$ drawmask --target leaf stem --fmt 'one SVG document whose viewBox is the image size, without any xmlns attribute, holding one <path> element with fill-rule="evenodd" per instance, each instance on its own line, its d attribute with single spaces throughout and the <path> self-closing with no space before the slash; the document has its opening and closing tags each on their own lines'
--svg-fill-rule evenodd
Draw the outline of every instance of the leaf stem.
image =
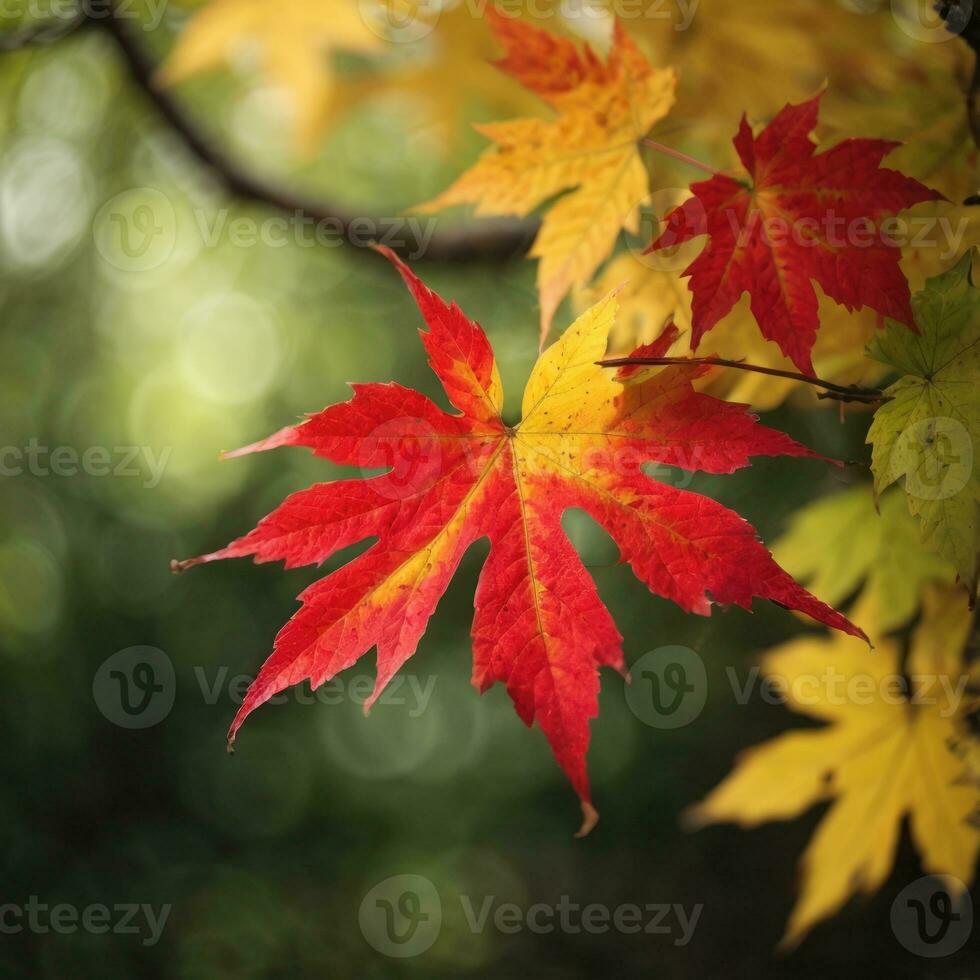
<svg viewBox="0 0 980 980">
<path fill-rule="evenodd" d="M 844 402 L 859 402 L 869 404 L 877 404 L 891 400 L 891 396 L 886 395 L 880 389 L 863 387 L 855 385 L 840 385 L 809 375 L 781 369 L 750 364 L 742 361 L 709 356 L 710 357 L 622 357 L 605 359 L 597 362 L 600 366 L 609 367 L 640 366 L 707 365 L 731 368 L 798 381 L 825 389 L 818 397 L 832 399 Z"/>
<path fill-rule="evenodd" d="M 722 176 L 721 172 L 698 160 L 680 151 L 659 142 L 648 138 L 641 139 L 641 144 L 650 148 L 660 153 L 671 157 L 710 174 L 714 176 Z"/>
</svg>

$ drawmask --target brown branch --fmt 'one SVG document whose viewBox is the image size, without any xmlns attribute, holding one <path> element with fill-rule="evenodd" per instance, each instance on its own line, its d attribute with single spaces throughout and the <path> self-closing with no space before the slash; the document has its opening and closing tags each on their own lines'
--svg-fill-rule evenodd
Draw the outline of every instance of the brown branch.
<svg viewBox="0 0 980 980">
<path fill-rule="evenodd" d="M 740 361 L 714 357 L 640 357 L 607 358 L 596 363 L 605 367 L 644 366 L 695 365 L 705 365 L 731 368 L 798 381 L 826 389 L 817 397 L 846 402 L 859 402 L 869 404 L 876 404 L 891 400 L 890 396 L 885 395 L 880 389 L 868 388 L 855 385 L 845 386 L 826 381 L 816 377 L 786 370 L 750 364 Z"/>
<path fill-rule="evenodd" d="M 958 36 L 974 50 L 975 62 L 973 76 L 966 95 L 968 118 L 975 143 L 980 147 L 980 7 L 975 0 L 940 0 L 935 5 L 936 10 L 946 23 L 947 29 Z"/>
<path fill-rule="evenodd" d="M 212 144 L 176 100 L 154 82 L 156 67 L 123 23 L 124 18 L 111 0 L 91 9 L 86 4 L 87 24 L 103 30 L 119 51 L 132 81 L 146 96 L 163 119 L 197 160 L 211 171 L 228 192 L 237 197 L 262 203 L 340 232 L 348 243 L 360 247 L 368 246 L 379 234 L 377 230 L 401 221 L 397 216 L 383 218 L 355 213 L 329 202 L 306 199 L 259 177 L 242 168 Z M 437 232 L 426 242 L 419 239 L 417 230 L 411 224 L 404 223 L 399 234 L 402 240 L 385 242 L 394 250 L 415 259 L 442 261 L 501 260 L 526 252 L 539 225 L 535 220 L 506 219 L 485 219 L 477 225 L 462 226 Z"/>
</svg>

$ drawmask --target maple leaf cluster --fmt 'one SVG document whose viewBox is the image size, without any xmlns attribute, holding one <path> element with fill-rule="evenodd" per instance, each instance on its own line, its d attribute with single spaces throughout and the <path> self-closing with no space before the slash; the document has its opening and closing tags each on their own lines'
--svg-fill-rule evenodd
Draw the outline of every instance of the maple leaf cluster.
<svg viewBox="0 0 980 980">
<path fill-rule="evenodd" d="M 976 681 L 966 657 L 970 619 L 963 588 L 976 599 L 980 548 L 980 488 L 972 455 L 980 437 L 980 294 L 973 283 L 971 241 L 980 242 L 980 225 L 971 213 L 963 258 L 949 269 L 898 241 L 898 216 L 910 208 L 949 206 L 944 194 L 883 163 L 902 146 L 893 139 L 847 137 L 822 150 L 815 137 L 824 93 L 782 107 L 761 127 L 742 115 L 732 145 L 742 169 L 725 173 L 648 138 L 684 94 L 674 67 L 656 67 L 613 17 L 607 56 L 489 6 L 484 21 L 504 53 L 495 66 L 550 112 L 476 126 L 492 144 L 445 190 L 416 211 L 473 204 L 477 216 L 543 214 L 529 257 L 536 259 L 541 352 L 525 388 L 520 422 L 508 425 L 494 352 L 481 327 L 434 292 L 388 250 L 424 317 L 421 340 L 453 411 L 395 383 L 353 385 L 354 396 L 229 456 L 295 445 L 337 464 L 385 471 L 381 475 L 322 483 L 291 495 L 252 531 L 220 550 L 175 564 L 176 569 L 230 557 L 319 565 L 344 548 L 374 538 L 362 554 L 306 589 L 231 725 L 231 742 L 249 713 L 291 684 L 323 684 L 377 648 L 377 678 L 367 709 L 412 654 L 468 547 L 485 538 L 491 547 L 477 584 L 472 630 L 473 684 L 481 691 L 503 682 L 522 721 L 540 727 L 583 806 L 582 835 L 597 822 L 585 766 L 592 719 L 597 715 L 600 667 L 626 672 L 621 635 L 561 525 L 566 510 L 582 509 L 607 532 L 644 587 L 695 615 L 764 598 L 839 631 L 835 637 L 799 639 L 765 657 L 764 670 L 792 685 L 826 665 L 846 680 L 867 674 L 882 684 L 902 670 L 900 633 L 910 630 L 910 667 L 958 682 Z M 960 773 L 966 707 L 957 701 L 922 712 L 914 677 L 895 704 L 884 692 L 868 711 L 825 695 L 814 702 L 786 696 L 788 706 L 826 723 L 820 731 L 794 732 L 752 752 L 690 816 L 697 824 L 731 819 L 744 825 L 796 815 L 820 800 L 834 800 L 804 859 L 804 888 L 785 935 L 791 945 L 857 889 L 875 889 L 888 873 L 904 817 L 928 869 L 970 879 L 980 837 L 966 819 L 976 787 Z M 598 364 L 614 348 L 651 360 L 699 350 L 708 335 L 736 358 L 750 350 L 783 377 L 765 404 L 777 404 L 796 381 L 817 382 L 815 364 L 867 381 L 866 353 L 899 379 L 881 393 L 870 431 L 873 483 L 820 501 L 800 514 L 773 556 L 744 518 L 708 497 L 656 481 L 642 467 L 651 463 L 728 475 L 760 456 L 822 460 L 811 449 L 760 423 L 744 404 L 719 399 L 719 372 L 699 362 L 611 370 Z M 321 127 L 335 79 L 322 65 L 327 50 L 377 54 L 380 37 L 338 0 L 303 0 L 288 16 L 254 0 L 213 0 L 192 19 L 162 74 L 171 83 L 231 59 L 237 42 L 270 32 L 263 49 L 266 71 L 297 98 L 296 137 L 309 149 Z M 638 236 L 642 208 L 665 159 L 707 170 L 638 249 L 610 258 L 622 236 Z M 544 344 L 568 295 L 581 313 L 551 347 Z M 881 648 L 870 664 L 865 632 L 835 608 L 857 593 L 852 614 Z M 694 258 L 673 270 L 668 256 L 682 249 Z"/>
</svg>

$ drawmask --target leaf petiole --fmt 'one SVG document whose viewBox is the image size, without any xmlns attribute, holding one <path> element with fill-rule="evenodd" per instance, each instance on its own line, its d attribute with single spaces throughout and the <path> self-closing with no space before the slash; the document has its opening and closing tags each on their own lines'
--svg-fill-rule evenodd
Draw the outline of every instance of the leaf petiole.
<svg viewBox="0 0 980 980">
<path fill-rule="evenodd" d="M 698 160 L 680 151 L 649 138 L 645 138 L 640 141 L 642 145 L 694 167 L 715 176 L 722 176 L 721 172 Z"/>
</svg>

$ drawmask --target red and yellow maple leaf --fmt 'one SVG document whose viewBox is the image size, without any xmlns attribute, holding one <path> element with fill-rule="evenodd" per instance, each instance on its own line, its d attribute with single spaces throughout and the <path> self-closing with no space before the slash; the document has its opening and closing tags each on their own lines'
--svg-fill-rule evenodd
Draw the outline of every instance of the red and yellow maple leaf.
<svg viewBox="0 0 980 980">
<path fill-rule="evenodd" d="M 817 125 L 820 95 L 802 104 L 785 106 L 757 137 L 744 115 L 733 144 L 752 181 L 751 186 L 723 174 L 692 185 L 693 196 L 667 215 L 664 230 L 649 250 L 673 247 L 700 235 L 709 235 L 709 243 L 685 271 L 693 298 L 692 349 L 732 308 L 744 292 L 749 292 L 752 312 L 764 337 L 775 342 L 800 370 L 812 374 L 811 352 L 819 326 L 818 299 L 811 280 L 815 280 L 829 297 L 849 310 L 868 307 L 915 330 L 908 284 L 900 268 L 901 248 L 889 238 L 884 220 L 915 204 L 943 197 L 912 178 L 880 166 L 885 156 L 900 144 L 888 140 L 851 138 L 818 155 L 811 134 Z"/>
<path fill-rule="evenodd" d="M 581 52 L 569 38 L 559 38 L 489 7 L 486 17 L 507 54 L 497 65 L 550 104 L 557 114 L 555 120 L 518 119 L 475 127 L 496 143 L 446 191 L 416 210 L 430 211 L 460 204 L 477 204 L 477 215 L 527 214 L 556 195 L 564 195 L 548 208 L 530 255 L 540 260 L 537 277 L 541 308 L 542 343 L 559 304 L 571 288 L 584 286 L 611 251 L 622 228 L 638 231 L 638 206 L 649 193 L 649 178 L 637 143 L 673 106 L 676 76 L 672 69 L 653 69 L 617 21 L 609 57 L 605 64 L 587 46 Z"/>
<path fill-rule="evenodd" d="M 582 508 L 612 536 L 636 575 L 652 592 L 671 599 L 687 611 L 708 616 L 712 602 L 750 607 L 754 596 L 766 598 L 854 635 L 864 635 L 844 617 L 812 596 L 779 567 L 746 520 L 709 498 L 657 482 L 640 469 L 648 460 L 724 475 L 749 464 L 751 456 L 813 457 L 815 453 L 780 432 L 761 426 L 745 407 L 696 392 L 691 382 L 704 369 L 684 366 L 615 375 L 595 363 L 604 355 L 618 305 L 610 295 L 585 312 L 537 361 L 524 393 L 522 422 L 512 428 L 501 419 L 502 389 L 492 349 L 482 328 L 427 287 L 390 252 L 430 328 L 420 336 L 456 414 L 447 413 L 426 397 L 394 383 L 355 385 L 353 399 L 326 409 L 230 456 L 284 446 L 304 446 L 335 463 L 390 470 L 385 475 L 316 485 L 293 495 L 249 533 L 219 551 L 174 565 L 178 570 L 201 562 L 251 555 L 259 562 L 282 560 L 289 567 L 322 562 L 342 548 L 375 536 L 378 541 L 352 562 L 313 584 L 300 597 L 303 606 L 284 627 L 231 726 L 231 741 L 249 712 L 286 687 L 308 680 L 317 687 L 377 646 L 377 679 L 369 707 L 413 652 L 468 546 L 486 536 L 492 547 L 477 586 L 473 627 L 473 683 L 482 691 L 502 680 L 525 724 L 537 721 L 582 801 L 586 832 L 595 821 L 585 767 L 590 719 L 596 716 L 600 665 L 623 669 L 622 638 L 562 528 L 561 517 L 568 508 Z"/>
</svg>

